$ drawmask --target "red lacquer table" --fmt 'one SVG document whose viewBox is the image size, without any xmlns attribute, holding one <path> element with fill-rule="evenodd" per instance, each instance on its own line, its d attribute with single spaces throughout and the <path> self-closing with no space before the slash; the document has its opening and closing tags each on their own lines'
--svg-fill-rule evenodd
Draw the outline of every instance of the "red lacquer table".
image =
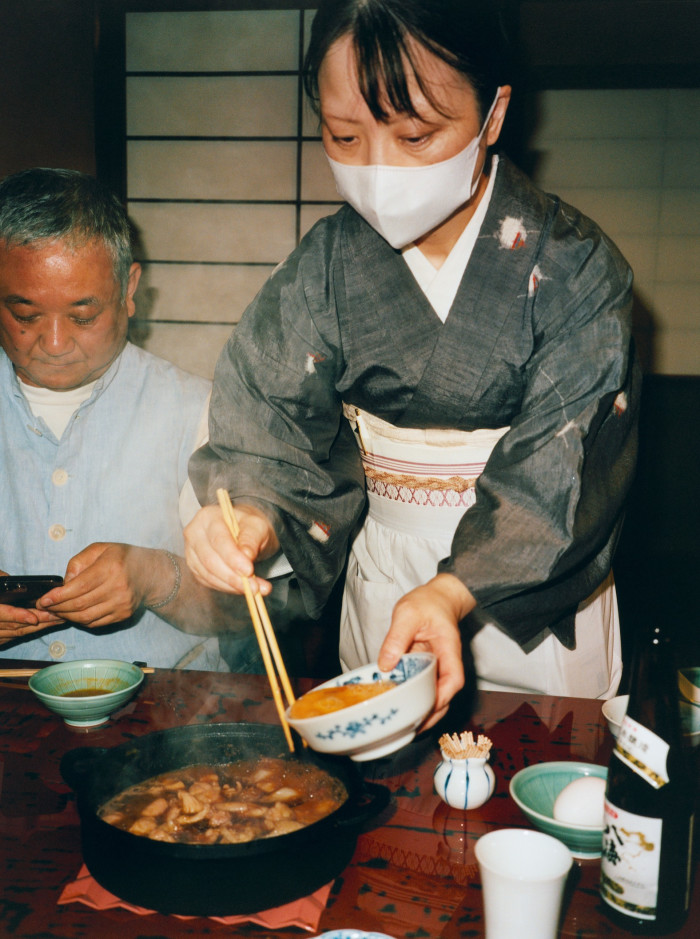
<svg viewBox="0 0 700 939">
<path fill-rule="evenodd" d="M 447 808 L 433 791 L 432 775 L 439 758 L 436 733 L 425 734 L 391 758 L 361 765 L 364 776 L 383 783 L 393 792 L 390 808 L 360 834 L 352 863 L 334 883 L 317 932 L 343 928 L 382 932 L 398 939 L 459 939 L 483 936 L 482 899 L 473 845 L 480 835 L 496 827 L 530 827 L 508 793 L 508 781 L 520 768 L 539 761 L 572 759 L 606 764 L 612 744 L 598 701 L 488 692 L 482 693 L 468 722 L 452 714 L 450 732 L 470 729 L 493 739 L 492 765 L 498 778 L 495 795 L 482 807 L 464 814 Z M 127 738 L 176 725 L 236 721 L 272 723 L 278 720 L 264 676 L 159 670 L 148 676 L 137 697 L 109 723 L 89 731 L 74 731 L 40 705 L 21 682 L 0 681 L 0 843 L 1 861 L 0 936 L 49 939 L 220 936 L 278 937 L 288 939 L 305 935 L 298 927 L 272 931 L 253 925 L 231 927 L 203 918 L 184 920 L 160 914 L 143 916 L 121 909 L 97 911 L 76 903 L 57 905 L 64 886 L 76 879 L 81 863 L 79 822 L 72 795 L 59 773 L 60 759 L 67 750 L 80 746 L 115 746 Z M 567 894 L 561 936 L 584 939 L 626 935 L 607 922 L 597 895 L 598 861 L 577 861 Z M 672 935 L 689 938 L 700 935 L 700 878 L 696 877 L 691 914 L 684 929 Z M 308 681 L 297 682 L 299 693 L 311 686 Z"/>
</svg>

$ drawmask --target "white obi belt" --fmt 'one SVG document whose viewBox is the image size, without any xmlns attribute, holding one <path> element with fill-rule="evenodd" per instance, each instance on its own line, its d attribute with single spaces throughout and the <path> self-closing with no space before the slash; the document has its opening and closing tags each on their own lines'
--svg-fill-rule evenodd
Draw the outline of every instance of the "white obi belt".
<svg viewBox="0 0 700 939">
<path fill-rule="evenodd" d="M 344 414 L 353 429 L 360 451 L 366 482 L 370 515 L 381 524 L 408 533 L 419 531 L 425 537 L 451 537 L 461 516 L 474 504 L 476 480 L 482 472 L 494 446 L 509 428 L 481 429 L 469 432 L 449 429 L 414 429 L 397 427 L 352 405 L 344 404 Z"/>
</svg>

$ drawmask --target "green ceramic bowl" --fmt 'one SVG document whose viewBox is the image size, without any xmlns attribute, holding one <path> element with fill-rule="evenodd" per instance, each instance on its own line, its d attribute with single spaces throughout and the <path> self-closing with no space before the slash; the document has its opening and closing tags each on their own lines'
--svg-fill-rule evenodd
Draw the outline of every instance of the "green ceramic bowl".
<svg viewBox="0 0 700 939">
<path fill-rule="evenodd" d="M 29 678 L 29 688 L 48 709 L 62 717 L 67 724 L 80 727 L 95 726 L 106 722 L 111 714 L 125 704 L 135 693 L 143 681 L 144 675 L 142 669 L 128 662 L 109 659 L 94 659 L 59 663 L 42 669 Z"/>
<path fill-rule="evenodd" d="M 530 766 L 516 773 L 510 783 L 510 795 L 535 827 L 565 843 L 575 858 L 595 858 L 600 856 L 602 851 L 602 826 L 576 825 L 555 820 L 552 814 L 555 800 L 563 788 L 574 780 L 587 775 L 607 779 L 607 767 L 574 761 L 545 762 Z"/>
</svg>

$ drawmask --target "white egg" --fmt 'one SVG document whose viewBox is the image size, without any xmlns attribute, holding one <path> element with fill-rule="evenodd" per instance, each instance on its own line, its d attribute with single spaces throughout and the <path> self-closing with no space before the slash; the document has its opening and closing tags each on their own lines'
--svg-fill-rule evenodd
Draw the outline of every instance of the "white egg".
<svg viewBox="0 0 700 939">
<path fill-rule="evenodd" d="M 604 796 L 606 783 L 605 779 L 593 776 L 584 776 L 573 781 L 563 788 L 557 797 L 553 807 L 553 816 L 555 820 L 571 824 L 598 826 L 602 827 L 604 814 Z"/>
</svg>

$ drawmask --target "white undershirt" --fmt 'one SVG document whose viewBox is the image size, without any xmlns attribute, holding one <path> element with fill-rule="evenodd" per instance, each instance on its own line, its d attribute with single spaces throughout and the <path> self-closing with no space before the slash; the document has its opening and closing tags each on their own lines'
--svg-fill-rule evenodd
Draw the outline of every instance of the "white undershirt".
<svg viewBox="0 0 700 939">
<path fill-rule="evenodd" d="M 435 268 L 417 245 L 411 245 L 403 250 L 402 255 L 418 284 L 421 288 L 438 316 L 445 323 L 480 231 L 492 194 L 498 163 L 498 156 L 494 154 L 487 188 L 475 212 L 440 268 Z"/>
<path fill-rule="evenodd" d="M 95 385 L 95 381 L 77 388 L 64 391 L 59 391 L 27 384 L 19 377 L 20 387 L 27 401 L 34 416 L 42 418 L 59 441 L 60 440 L 72 416 L 82 403 L 89 398 Z"/>
</svg>

